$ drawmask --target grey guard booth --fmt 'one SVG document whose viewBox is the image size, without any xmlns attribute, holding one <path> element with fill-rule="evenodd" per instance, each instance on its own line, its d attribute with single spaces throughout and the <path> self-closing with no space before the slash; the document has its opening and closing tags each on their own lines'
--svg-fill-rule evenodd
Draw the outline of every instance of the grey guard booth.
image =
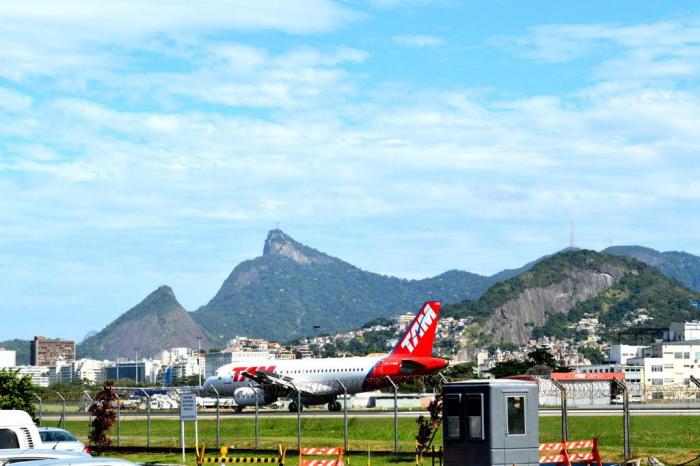
<svg viewBox="0 0 700 466">
<path fill-rule="evenodd" d="M 536 383 L 516 380 L 501 379 L 497 380 L 473 380 L 448 383 L 443 386 L 443 434 L 445 466 L 458 465 L 500 465 L 537 466 L 539 462 L 539 453 L 538 387 Z"/>
</svg>

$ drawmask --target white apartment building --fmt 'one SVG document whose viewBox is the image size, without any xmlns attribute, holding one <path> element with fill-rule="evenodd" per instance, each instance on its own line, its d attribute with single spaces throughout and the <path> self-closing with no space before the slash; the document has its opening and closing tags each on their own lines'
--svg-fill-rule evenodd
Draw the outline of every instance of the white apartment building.
<svg viewBox="0 0 700 466">
<path fill-rule="evenodd" d="M 620 344 L 616 345 L 611 345 L 609 352 L 609 362 L 613 364 L 626 365 L 629 359 L 641 356 L 641 351 L 646 347 L 639 345 L 623 345 Z"/>
<path fill-rule="evenodd" d="M 13 367 L 16 366 L 16 351 L 12 350 L 7 350 L 3 348 L 0 348 L 0 369 Z"/>
<path fill-rule="evenodd" d="M 106 373 L 105 368 L 108 362 L 97 360 L 84 358 L 74 362 L 73 365 L 73 377 L 78 380 L 88 380 L 93 383 L 102 384 L 106 379 Z"/>
<path fill-rule="evenodd" d="M 644 382 L 647 387 L 656 387 L 677 388 L 692 387 L 690 380 L 691 375 L 700 379 L 700 339 L 694 340 L 659 342 L 643 349 L 640 357 L 628 359 L 628 364 L 642 366 L 644 375 Z M 655 393 L 651 389 L 649 398 L 662 399 L 663 395 L 660 389 Z"/>
<path fill-rule="evenodd" d="M 18 371 L 18 375 L 21 376 L 27 375 L 31 378 L 33 384 L 42 387 L 49 387 L 49 368 L 46 366 L 16 366 L 9 369 Z"/>
<path fill-rule="evenodd" d="M 700 340 L 700 321 L 694 321 L 692 322 L 685 322 L 681 323 L 675 322 L 671 324 L 668 331 L 664 332 L 664 341 L 679 341 Z"/>
</svg>

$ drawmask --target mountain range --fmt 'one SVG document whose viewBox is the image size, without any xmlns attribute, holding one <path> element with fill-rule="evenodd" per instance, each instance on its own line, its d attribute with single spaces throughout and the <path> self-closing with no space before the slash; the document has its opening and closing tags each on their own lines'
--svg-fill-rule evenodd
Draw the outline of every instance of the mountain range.
<svg viewBox="0 0 700 466">
<path fill-rule="evenodd" d="M 520 268 L 505 270 L 489 277 L 455 269 L 423 280 L 410 280 L 368 272 L 296 241 L 279 229 L 269 231 L 260 257 L 237 264 L 212 300 L 192 313 L 184 310 L 169 287 L 161 287 L 94 336 L 86 339 L 79 347 L 80 354 L 111 358 L 129 355 L 138 347 L 142 355 L 155 355 L 161 350 L 177 346 L 195 346 L 200 336 L 203 348 L 222 347 L 229 338 L 239 335 L 285 341 L 313 333 L 316 325 L 323 334 L 353 329 L 372 319 L 413 311 L 426 299 L 439 299 L 446 303 L 447 315 L 472 315 L 479 318 L 481 332 L 493 341 L 520 343 L 584 303 L 598 298 L 603 291 L 611 289 L 625 277 L 643 270 L 646 276 L 657 268 L 662 272 L 648 277 L 654 283 L 674 278 L 695 289 L 700 281 L 700 258 L 686 253 L 664 253 L 636 246 L 610 248 L 604 252 L 566 250 L 534 260 Z M 582 267 L 581 257 L 592 264 L 590 268 Z"/>
<path fill-rule="evenodd" d="M 700 293 L 690 290 L 677 280 L 634 258 L 586 250 L 566 250 L 539 261 L 529 270 L 491 287 L 480 298 L 446 306 L 444 316 L 471 317 L 478 331 L 474 333 L 479 343 L 496 345 L 507 344 L 522 345 L 532 338 L 545 335 L 559 337 L 574 336 L 576 332 L 570 325 L 585 317 L 595 317 L 605 326 L 598 333 L 609 338 L 635 321 L 647 320 L 647 324 L 666 327 L 673 321 L 686 321 L 700 318 L 700 310 L 692 304 L 700 299 Z"/>
</svg>

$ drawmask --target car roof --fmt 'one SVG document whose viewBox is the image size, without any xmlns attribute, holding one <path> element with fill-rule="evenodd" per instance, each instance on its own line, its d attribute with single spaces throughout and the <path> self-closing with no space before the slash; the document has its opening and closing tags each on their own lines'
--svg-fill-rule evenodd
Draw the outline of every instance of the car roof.
<svg viewBox="0 0 700 466">
<path fill-rule="evenodd" d="M 76 458 L 87 457 L 87 455 L 82 452 L 57 450 L 45 448 L 30 449 L 25 448 L 13 449 L 0 449 L 0 461 L 12 458 L 35 457 L 39 458 L 43 457 L 50 458 L 61 458 L 65 457 L 69 458 L 76 457 Z"/>
<path fill-rule="evenodd" d="M 19 410 L 0 410 L 0 424 L 10 426 L 21 425 L 25 425 L 29 423 L 34 424 L 31 418 L 27 412 Z"/>
<path fill-rule="evenodd" d="M 72 465 L 85 466 L 136 466 L 136 463 L 121 459 L 98 457 L 70 457 L 65 458 L 22 462 L 22 466 L 68 466 Z"/>
</svg>

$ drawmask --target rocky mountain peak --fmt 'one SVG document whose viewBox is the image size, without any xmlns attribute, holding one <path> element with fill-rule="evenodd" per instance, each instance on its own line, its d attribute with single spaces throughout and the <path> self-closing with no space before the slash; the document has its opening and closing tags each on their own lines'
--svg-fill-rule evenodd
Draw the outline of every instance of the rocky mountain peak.
<svg viewBox="0 0 700 466">
<path fill-rule="evenodd" d="M 307 265 L 312 261 L 308 254 L 302 250 L 306 248 L 279 229 L 269 231 L 263 250 L 263 256 L 277 255 L 286 257 L 298 263 Z"/>
</svg>

